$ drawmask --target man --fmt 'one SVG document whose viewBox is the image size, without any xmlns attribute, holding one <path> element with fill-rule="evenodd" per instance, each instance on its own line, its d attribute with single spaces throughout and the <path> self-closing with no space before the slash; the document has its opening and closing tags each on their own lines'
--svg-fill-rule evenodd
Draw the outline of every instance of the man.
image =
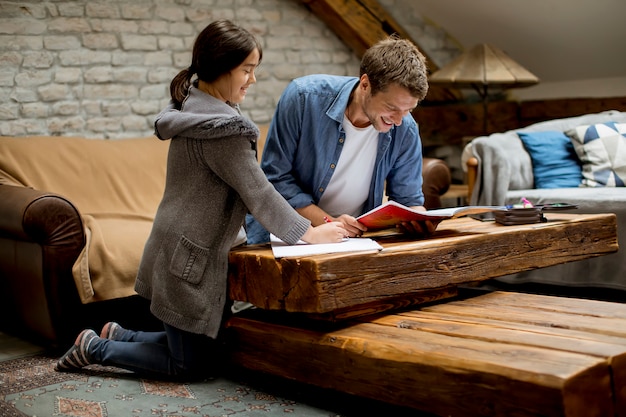
<svg viewBox="0 0 626 417">
<path fill-rule="evenodd" d="M 269 130 L 261 164 L 262 169 L 275 187 L 298 212 L 316 225 L 326 221 L 342 221 L 351 237 L 359 236 L 367 229 L 354 218 L 381 204 L 385 191 L 390 199 L 423 211 L 421 139 L 411 112 L 426 95 L 428 88 L 425 58 L 413 44 L 406 40 L 391 37 L 370 47 L 363 56 L 360 67 L 360 78 L 326 75 L 310 75 L 293 80 L 284 91 L 279 101 Z M 251 217 L 247 217 L 248 244 L 268 242 L 268 233 Z M 435 229 L 431 222 L 410 222 L 402 225 L 406 232 L 429 233 Z"/>
</svg>

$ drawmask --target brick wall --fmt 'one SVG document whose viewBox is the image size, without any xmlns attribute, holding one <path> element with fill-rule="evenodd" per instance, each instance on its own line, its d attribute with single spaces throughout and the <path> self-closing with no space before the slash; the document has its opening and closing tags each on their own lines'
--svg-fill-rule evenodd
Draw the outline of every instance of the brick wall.
<svg viewBox="0 0 626 417">
<path fill-rule="evenodd" d="M 154 116 L 169 102 L 169 82 L 179 70 L 189 65 L 192 46 L 196 36 L 211 20 L 228 18 L 252 31 L 260 38 L 264 47 L 264 58 L 257 75 L 258 82 L 250 91 L 242 107 L 243 111 L 257 123 L 269 123 L 279 95 L 292 78 L 311 73 L 358 75 L 358 58 L 318 19 L 298 0 L 132 0 L 102 0 L 0 1 L 0 135 L 11 136 L 38 135 L 80 135 L 89 137 L 118 138 L 151 135 Z M 400 1 L 391 1 L 395 13 L 415 12 L 397 5 Z M 428 31 L 418 27 L 418 36 L 429 36 Z"/>
</svg>

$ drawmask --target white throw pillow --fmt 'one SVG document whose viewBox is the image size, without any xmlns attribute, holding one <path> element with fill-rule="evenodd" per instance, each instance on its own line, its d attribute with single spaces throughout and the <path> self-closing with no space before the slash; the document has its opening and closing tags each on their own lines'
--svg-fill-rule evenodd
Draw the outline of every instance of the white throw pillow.
<svg viewBox="0 0 626 417">
<path fill-rule="evenodd" d="M 591 187 L 623 187 L 626 182 L 626 123 L 607 122 L 605 123 L 579 126 L 566 132 L 572 141 L 577 154 L 583 165 L 582 170 L 583 177 L 582 184 Z"/>
</svg>

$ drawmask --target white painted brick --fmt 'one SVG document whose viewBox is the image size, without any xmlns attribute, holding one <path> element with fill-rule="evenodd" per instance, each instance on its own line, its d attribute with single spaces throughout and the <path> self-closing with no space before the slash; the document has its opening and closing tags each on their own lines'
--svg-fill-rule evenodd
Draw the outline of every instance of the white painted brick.
<svg viewBox="0 0 626 417">
<path fill-rule="evenodd" d="M 99 66 L 97 67 L 93 67 L 85 70 L 83 78 L 88 83 L 104 83 L 109 82 L 113 80 L 113 72 L 111 67 L 107 66 Z"/>
<path fill-rule="evenodd" d="M 122 33 L 130 33 L 134 34 L 138 33 L 139 24 L 135 21 L 118 19 L 98 19 L 90 21 L 94 32 L 108 32 L 121 34 Z"/>
<path fill-rule="evenodd" d="M 12 90 L 10 94 L 10 99 L 19 103 L 28 103 L 37 102 L 39 98 L 36 90 L 33 90 L 29 85 L 29 88 L 18 87 Z"/>
<path fill-rule="evenodd" d="M 150 35 L 143 35 L 121 34 L 121 40 L 122 46 L 124 50 L 133 50 L 152 51 L 157 50 L 157 40 L 156 36 Z"/>
<path fill-rule="evenodd" d="M 180 38 L 172 36 L 160 36 L 158 39 L 158 45 L 159 49 L 163 50 L 176 51 L 185 50 L 184 40 Z"/>
<path fill-rule="evenodd" d="M 133 83 L 144 84 L 147 80 L 147 75 L 148 69 L 143 67 L 131 66 L 133 67 L 122 67 L 114 70 L 112 73 L 113 80 L 116 82 L 125 83 Z"/>
<path fill-rule="evenodd" d="M 86 4 L 85 9 L 86 16 L 92 18 L 120 18 L 120 11 L 117 4 L 111 1 L 103 2 L 99 1 L 97 2 L 91 1 Z"/>
<path fill-rule="evenodd" d="M 36 102 L 34 103 L 26 103 L 22 104 L 20 112 L 22 117 L 31 118 L 47 118 L 50 113 L 50 105 L 40 102 Z"/>
<path fill-rule="evenodd" d="M 47 127 L 50 134 L 61 134 L 74 133 L 82 131 L 85 126 L 85 121 L 81 117 L 75 116 L 73 117 L 63 118 L 57 117 L 48 119 Z"/>
<path fill-rule="evenodd" d="M 53 66 L 54 60 L 54 55 L 47 51 L 37 51 L 33 52 L 25 52 L 23 62 L 22 64 L 24 68 L 49 68 Z"/>
<path fill-rule="evenodd" d="M 129 113 L 131 109 L 129 104 L 125 101 L 111 101 L 113 102 L 103 103 L 102 108 L 102 114 L 107 117 L 120 116 L 125 115 Z"/>
<path fill-rule="evenodd" d="M 181 69 L 187 67 L 191 64 L 191 52 L 179 52 L 172 54 L 174 62 L 174 67 Z"/>
<path fill-rule="evenodd" d="M 119 99 L 128 99 L 138 97 L 138 89 L 136 86 L 125 84 L 88 84 L 84 86 L 84 97 L 87 99 L 114 100 Z"/>
<path fill-rule="evenodd" d="M 37 91 L 41 100 L 45 102 L 50 102 L 54 101 L 63 100 L 70 98 L 70 91 L 66 85 L 58 84 L 50 84 L 39 87 Z"/>
<path fill-rule="evenodd" d="M 85 5 L 78 2 L 68 2 L 66 3 L 60 3 L 57 5 L 58 15 L 65 17 L 81 17 L 85 15 Z"/>
<path fill-rule="evenodd" d="M 170 23 L 165 21 L 151 20 L 149 21 L 143 21 L 139 22 L 139 34 L 168 34 L 170 27 Z"/>
<path fill-rule="evenodd" d="M 179 70 L 174 68 L 168 67 L 162 67 L 160 68 L 156 68 L 148 71 L 147 76 L 147 81 L 150 83 L 165 83 L 169 84 L 174 77 L 178 74 Z"/>
<path fill-rule="evenodd" d="M 117 37 L 113 34 L 109 33 L 94 33 L 83 35 L 82 40 L 82 45 L 87 48 L 92 49 L 115 49 L 119 46 Z"/>
<path fill-rule="evenodd" d="M 17 86 L 25 88 L 30 88 L 39 86 L 50 82 L 52 78 L 52 72 L 44 70 L 30 70 L 26 71 L 20 71 L 15 77 L 15 82 Z"/>
<path fill-rule="evenodd" d="M 15 103 L 0 103 L 0 120 L 16 120 L 19 116 L 19 105 Z"/>
<path fill-rule="evenodd" d="M 59 116 L 70 116 L 79 114 L 80 108 L 79 103 L 74 101 L 60 101 L 52 104 L 51 109 L 51 114 Z"/>
<path fill-rule="evenodd" d="M 131 103 L 131 108 L 134 113 L 139 115 L 148 116 L 153 116 L 159 113 L 162 108 L 161 103 L 157 100 L 142 100 Z"/>
<path fill-rule="evenodd" d="M 29 17 L 37 19 L 42 19 L 46 17 L 46 9 L 43 5 L 33 1 L 24 1 L 14 2 L 2 1 L 0 4 L 0 16 L 16 18 L 25 17 Z"/>
<path fill-rule="evenodd" d="M 144 65 L 144 54 L 140 52 L 113 51 L 111 63 L 115 66 L 140 65 Z"/>
<path fill-rule="evenodd" d="M 121 130 L 121 122 L 119 118 L 115 117 L 96 117 L 94 118 L 90 118 L 86 123 L 88 129 L 97 132 L 104 132 L 111 131 L 113 132 Z"/>
<path fill-rule="evenodd" d="M 44 48 L 48 50 L 67 50 L 76 49 L 81 46 L 81 42 L 77 36 L 56 36 L 44 36 L 43 38 Z"/>
<path fill-rule="evenodd" d="M 44 21 L 40 21 L 18 18 L 0 18 L 0 34 L 32 35 L 40 35 L 45 33 L 47 29 L 47 25 Z"/>
<path fill-rule="evenodd" d="M 0 122 L 0 133 L 5 136 L 15 136 L 36 135 L 47 134 L 48 130 L 45 120 L 37 119 L 28 119 L 20 118 L 16 120 L 8 122 Z"/>
<path fill-rule="evenodd" d="M 121 4 L 121 14 L 123 18 L 128 19 L 138 20 L 147 19 L 151 19 L 153 16 L 155 6 L 145 2 L 137 4 Z"/>
<path fill-rule="evenodd" d="M 185 17 L 184 9 L 180 7 L 169 7 L 157 5 L 155 9 L 155 16 L 161 19 L 172 22 L 183 21 Z"/>
<path fill-rule="evenodd" d="M 58 33 L 73 33 L 75 32 L 86 33 L 91 31 L 91 27 L 88 22 L 85 18 L 68 18 L 60 17 L 58 18 L 50 19 L 47 28 L 49 32 Z"/>
<path fill-rule="evenodd" d="M 101 100 L 82 100 L 81 105 L 82 108 L 85 113 L 90 116 L 97 115 L 102 115 L 102 104 Z"/>
<path fill-rule="evenodd" d="M 102 64 L 111 63 L 111 53 L 106 51 L 95 51 L 82 49 L 80 50 L 59 51 L 59 58 L 61 65 L 68 66 L 87 66 L 97 64 Z"/>
<path fill-rule="evenodd" d="M 150 126 L 147 122 L 146 117 L 139 116 L 129 115 L 131 116 L 126 116 L 122 118 L 122 127 L 126 130 L 142 131 L 147 130 Z"/>
<path fill-rule="evenodd" d="M 82 69 L 78 68 L 57 67 L 54 77 L 54 81 L 58 83 L 65 84 L 73 84 L 78 82 L 82 80 Z"/>
<path fill-rule="evenodd" d="M 144 99 L 157 99 L 166 95 L 169 95 L 169 84 L 165 85 L 164 83 L 160 85 L 150 85 L 143 87 L 139 88 L 139 98 Z"/>
<path fill-rule="evenodd" d="M 172 65 L 172 54 L 168 51 L 160 51 L 158 52 L 154 52 L 146 53 L 144 57 L 144 64 L 149 67 L 158 66 L 167 66 Z"/>
<path fill-rule="evenodd" d="M 23 35 L 18 35 L 13 37 L 13 39 L 6 43 L 6 45 L 10 44 L 11 46 L 21 50 L 38 50 L 43 49 L 43 39 L 41 36 Z"/>
<path fill-rule="evenodd" d="M 193 25 L 188 23 L 182 22 L 177 22 L 169 24 L 169 31 L 170 35 L 180 36 L 183 37 L 187 36 L 192 37 L 194 40 L 199 32 L 196 32 Z"/>
<path fill-rule="evenodd" d="M 0 86 L 7 87 L 11 87 L 15 85 L 15 77 L 17 73 L 17 69 L 12 67 L 0 67 Z"/>
</svg>

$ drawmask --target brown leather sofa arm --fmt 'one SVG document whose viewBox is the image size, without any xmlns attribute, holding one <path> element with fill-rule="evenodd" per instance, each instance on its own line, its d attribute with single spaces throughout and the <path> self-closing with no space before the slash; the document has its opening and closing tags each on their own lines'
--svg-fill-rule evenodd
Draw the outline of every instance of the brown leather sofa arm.
<svg viewBox="0 0 626 417">
<path fill-rule="evenodd" d="M 25 187 L 5 185 L 0 185 L 0 234 L 20 240 L 29 241 L 43 245 L 60 246 L 77 250 L 76 255 L 71 261 L 73 263 L 85 244 L 85 239 L 82 220 L 76 208 L 66 199 L 61 196 Z"/>
<path fill-rule="evenodd" d="M 432 209 L 441 207 L 441 196 L 447 192 L 451 183 L 451 173 L 449 167 L 443 160 L 436 158 L 429 158 L 425 157 L 423 160 L 423 167 L 422 171 L 423 181 L 423 191 L 425 198 L 424 206 L 428 209 Z"/>
<path fill-rule="evenodd" d="M 468 194 L 468 198 L 471 198 L 474 187 L 476 182 L 478 166 L 478 161 L 476 157 L 472 157 L 467 160 L 466 164 L 467 168 L 467 174 Z"/>
<path fill-rule="evenodd" d="M 84 229 L 82 220 L 76 208 L 67 200 L 61 196 L 21 186 L 0 185 L 0 269 L 4 279 L 1 285 L 3 310 L 8 309 L 6 313 L 15 314 L 17 325 L 26 327 L 49 341 L 68 340 L 75 335 L 76 329 L 71 321 L 78 323 L 76 313 L 81 305 L 72 274 L 72 266 L 85 245 Z"/>
</svg>

